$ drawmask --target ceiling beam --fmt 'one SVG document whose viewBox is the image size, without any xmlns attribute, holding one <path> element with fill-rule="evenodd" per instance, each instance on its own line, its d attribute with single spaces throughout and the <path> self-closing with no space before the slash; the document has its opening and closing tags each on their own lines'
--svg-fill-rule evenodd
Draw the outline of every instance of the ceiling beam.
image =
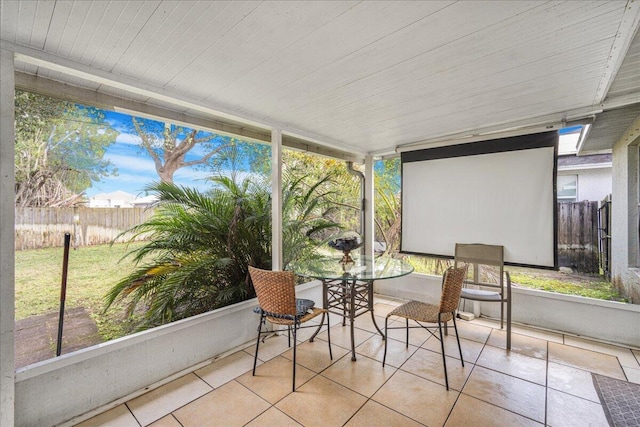
<svg viewBox="0 0 640 427">
<path fill-rule="evenodd" d="M 335 149 L 311 143 L 309 141 L 290 135 L 282 135 L 283 145 L 289 148 L 295 149 L 327 157 L 339 159 L 356 163 L 363 164 L 365 160 L 364 156 Z"/>
<path fill-rule="evenodd" d="M 248 117 L 243 116 L 228 110 L 221 106 L 214 105 L 197 102 L 175 93 L 171 93 L 165 89 L 136 80 L 122 75 L 118 75 L 39 50 L 13 43 L 1 39 L 0 46 L 5 49 L 15 52 L 16 60 L 61 73 L 65 75 L 83 79 L 135 94 L 167 102 L 186 109 L 193 109 L 215 116 L 243 122 L 259 127 L 272 128 L 266 124 Z"/>
<path fill-rule="evenodd" d="M 97 90 L 88 89 L 20 72 L 15 73 L 16 88 L 42 95 L 108 110 L 114 111 L 161 121 L 169 121 L 175 124 L 187 127 L 196 128 L 260 143 L 271 143 L 271 130 L 247 126 L 237 122 L 210 117 L 198 116 L 104 93 Z M 289 148 L 324 156 L 359 163 L 364 163 L 364 156 L 359 155 L 323 146 L 295 136 L 282 134 L 282 145 Z"/>
<path fill-rule="evenodd" d="M 117 89 L 136 95 L 158 100 L 174 105 L 178 108 L 201 112 L 212 120 L 222 123 L 231 122 L 232 126 L 249 129 L 262 129 L 270 133 L 272 129 L 282 129 L 283 135 L 283 145 L 288 146 L 289 143 L 296 145 L 298 140 L 302 140 L 306 146 L 311 147 L 308 151 L 320 154 L 325 151 L 329 153 L 340 153 L 343 157 L 362 159 L 359 163 L 363 163 L 365 153 L 350 149 L 347 144 L 320 136 L 311 135 L 307 132 L 300 130 L 279 122 L 270 120 L 267 122 L 238 113 L 229 108 L 209 102 L 203 103 L 146 83 L 124 76 L 105 71 L 42 51 L 3 40 L 0 40 L 0 48 L 14 52 L 16 60 L 50 70 L 59 72 L 65 75 L 86 80 Z"/>
<path fill-rule="evenodd" d="M 540 131 L 556 129 L 574 125 L 591 123 L 596 116 L 602 112 L 640 103 L 640 91 L 607 99 L 599 104 L 591 107 L 586 107 L 510 122 L 441 136 L 424 140 L 398 145 L 395 152 L 407 151 L 421 148 L 463 143 L 527 133 L 535 133 Z"/>
<path fill-rule="evenodd" d="M 50 97 L 74 102 L 103 109 L 130 114 L 163 121 L 167 120 L 179 125 L 198 128 L 245 139 L 267 143 L 271 141 L 271 134 L 268 130 L 244 126 L 240 123 L 219 120 L 215 118 L 207 118 L 191 115 L 181 112 L 107 94 L 94 90 L 87 89 L 24 73 L 16 72 L 16 88 Z"/>
<path fill-rule="evenodd" d="M 598 104 L 603 102 L 625 58 L 640 24 L 640 1 L 629 0 L 626 5 L 621 21 L 612 44 L 610 52 L 607 58 L 605 70 L 603 74 L 594 97 L 593 104 Z"/>
</svg>

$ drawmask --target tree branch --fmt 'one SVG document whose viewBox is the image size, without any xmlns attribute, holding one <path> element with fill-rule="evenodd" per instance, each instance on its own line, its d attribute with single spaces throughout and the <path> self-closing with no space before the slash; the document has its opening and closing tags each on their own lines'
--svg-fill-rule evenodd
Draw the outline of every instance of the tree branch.
<svg viewBox="0 0 640 427">
<path fill-rule="evenodd" d="M 161 171 L 163 167 L 162 161 L 155 151 L 153 150 L 153 146 L 146 133 L 144 132 L 135 118 L 136 117 L 132 117 L 132 121 L 135 129 L 142 141 L 142 145 L 148 153 L 152 158 L 154 162 L 157 173 Z"/>
</svg>

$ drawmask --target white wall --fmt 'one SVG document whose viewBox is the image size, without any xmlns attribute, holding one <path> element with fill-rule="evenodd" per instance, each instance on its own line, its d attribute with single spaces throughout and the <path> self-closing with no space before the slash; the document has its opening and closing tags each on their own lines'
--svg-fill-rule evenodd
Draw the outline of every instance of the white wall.
<svg viewBox="0 0 640 427">
<path fill-rule="evenodd" d="M 640 319 L 640 305 L 622 303 L 568 295 L 555 294 L 550 292 L 514 287 L 513 292 L 512 317 L 513 322 L 619 344 L 640 348 L 640 330 L 637 326 Z M 413 299 L 435 304 L 439 302 L 441 283 L 441 277 L 414 273 L 400 278 L 375 281 L 375 292 L 405 299 Z M 500 319 L 500 305 L 495 303 L 479 303 L 481 315 Z"/>
<path fill-rule="evenodd" d="M 15 292 L 14 277 L 14 225 L 15 221 L 14 198 L 14 182 L 15 178 L 14 169 L 14 98 L 15 94 L 14 77 L 14 54 L 6 50 L 0 50 L 0 117 L 0 426 L 9 426 L 13 425 L 14 411 L 14 320 L 15 316 L 14 299 Z"/>
<path fill-rule="evenodd" d="M 558 170 L 558 176 L 569 175 L 578 175 L 578 180 L 577 201 L 602 201 L 607 195 L 611 194 L 612 188 L 612 167 L 606 168 L 598 168 L 579 170 Z"/>
<path fill-rule="evenodd" d="M 638 203 L 639 199 L 638 188 L 639 173 L 638 166 L 638 143 L 640 143 L 640 132 L 636 130 L 635 134 L 627 132 L 613 147 L 612 200 L 612 228 L 611 233 L 612 255 L 612 281 L 623 289 L 626 295 L 631 298 L 633 302 L 640 303 L 640 273 L 638 261 L 638 244 L 639 240 L 638 231 Z M 640 129 L 640 117 L 630 129 Z"/>
</svg>

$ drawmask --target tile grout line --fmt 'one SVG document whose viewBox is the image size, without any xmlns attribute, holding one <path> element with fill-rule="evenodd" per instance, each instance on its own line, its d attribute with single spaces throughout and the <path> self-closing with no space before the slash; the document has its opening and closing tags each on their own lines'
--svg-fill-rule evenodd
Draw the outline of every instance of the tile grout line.
<svg viewBox="0 0 640 427">
<path fill-rule="evenodd" d="M 141 422 L 138 419 L 131 409 L 128 404 L 128 402 L 125 402 L 124 404 L 127 409 L 139 426 L 143 426 Z"/>
<path fill-rule="evenodd" d="M 549 346 L 549 342 L 547 339 L 546 346 L 546 350 L 547 350 L 546 354 L 545 363 L 546 367 L 545 378 L 545 395 L 544 416 L 544 426 L 548 425 L 548 407 L 549 385 L 549 353 L 550 351 Z M 564 341 L 564 334 L 563 336 L 563 343 Z"/>
</svg>

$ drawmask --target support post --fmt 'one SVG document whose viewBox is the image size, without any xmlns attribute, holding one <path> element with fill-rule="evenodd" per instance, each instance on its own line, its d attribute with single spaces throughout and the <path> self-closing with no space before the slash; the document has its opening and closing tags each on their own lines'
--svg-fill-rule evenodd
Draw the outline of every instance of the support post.
<svg viewBox="0 0 640 427">
<path fill-rule="evenodd" d="M 374 160 L 373 156 L 367 155 L 365 158 L 365 170 L 364 174 L 365 178 L 364 195 L 363 194 L 364 202 L 364 224 L 363 228 L 364 250 L 365 255 L 369 256 L 373 256 L 374 251 L 375 233 L 374 210 L 374 197 L 375 193 L 374 188 Z"/>
<path fill-rule="evenodd" d="M 0 53 L 0 125 L 0 426 L 10 426 L 14 424 L 15 399 L 14 334 L 15 308 L 15 257 L 14 248 L 15 240 L 14 233 L 15 213 L 14 190 L 15 176 L 14 167 L 15 133 L 14 124 L 15 106 L 14 52 L 1 48 Z"/>
<path fill-rule="evenodd" d="M 282 131 L 277 129 L 272 130 L 271 156 L 271 173 L 272 205 L 272 270 L 277 271 L 281 271 L 283 267 L 282 227 Z"/>
</svg>

